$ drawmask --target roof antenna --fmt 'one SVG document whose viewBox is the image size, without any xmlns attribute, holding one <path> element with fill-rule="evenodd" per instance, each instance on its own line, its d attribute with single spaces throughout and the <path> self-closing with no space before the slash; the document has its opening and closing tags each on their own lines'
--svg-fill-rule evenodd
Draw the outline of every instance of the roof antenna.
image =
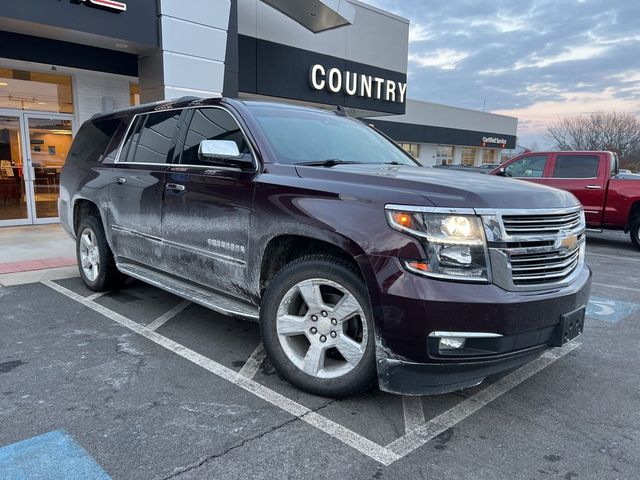
<svg viewBox="0 0 640 480">
<path fill-rule="evenodd" d="M 338 105 L 334 111 L 335 114 L 342 117 L 347 117 L 348 115 L 346 111 L 342 106 Z"/>
</svg>

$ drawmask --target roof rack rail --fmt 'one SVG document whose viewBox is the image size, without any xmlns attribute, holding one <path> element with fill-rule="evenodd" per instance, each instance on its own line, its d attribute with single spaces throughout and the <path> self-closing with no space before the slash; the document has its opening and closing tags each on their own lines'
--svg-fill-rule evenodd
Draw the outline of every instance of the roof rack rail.
<svg viewBox="0 0 640 480">
<path fill-rule="evenodd" d="M 197 100 L 202 99 L 202 97 L 190 96 L 184 96 L 177 99 L 171 100 L 169 101 L 173 102 L 194 101 Z"/>
<path fill-rule="evenodd" d="M 337 105 L 335 110 L 334 111 L 335 114 L 339 116 L 346 117 L 348 117 L 348 114 L 344 107 Z"/>
<path fill-rule="evenodd" d="M 162 100 L 145 104 L 137 105 L 115 110 L 108 112 L 100 112 L 95 114 L 90 117 L 90 120 L 93 120 L 98 117 L 109 116 L 107 115 L 126 113 L 127 111 L 134 110 L 138 109 L 147 105 L 156 105 L 169 104 L 179 102 L 187 102 L 199 100 L 203 99 L 203 97 L 191 96 L 184 96 L 176 99 L 166 100 Z"/>
</svg>

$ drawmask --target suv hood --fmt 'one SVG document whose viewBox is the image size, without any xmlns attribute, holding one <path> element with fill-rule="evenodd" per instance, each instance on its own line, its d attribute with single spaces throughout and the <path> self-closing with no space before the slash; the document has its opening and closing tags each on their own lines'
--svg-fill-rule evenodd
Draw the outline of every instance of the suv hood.
<svg viewBox="0 0 640 480">
<path fill-rule="evenodd" d="M 334 181 L 414 193 L 421 195 L 435 206 L 466 208 L 519 208 L 523 209 L 546 208 L 561 208 L 579 205 L 578 201 L 571 193 L 534 183 L 489 175 L 459 171 L 450 171 L 427 167 L 371 164 L 336 165 L 328 168 L 323 167 L 297 166 L 298 175 L 303 178 Z M 394 203 L 393 191 L 380 200 L 386 203 Z"/>
</svg>

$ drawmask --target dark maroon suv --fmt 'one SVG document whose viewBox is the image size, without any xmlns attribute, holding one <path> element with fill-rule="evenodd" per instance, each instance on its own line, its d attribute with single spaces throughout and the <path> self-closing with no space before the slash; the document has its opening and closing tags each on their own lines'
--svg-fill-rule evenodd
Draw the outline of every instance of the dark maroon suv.
<svg viewBox="0 0 640 480">
<path fill-rule="evenodd" d="M 61 178 L 60 215 L 69 234 L 76 239 L 80 273 L 87 287 L 96 291 L 117 288 L 124 276 L 134 277 L 230 316 L 259 320 L 264 346 L 274 367 L 286 379 L 309 393 L 340 397 L 367 388 L 376 377 L 382 390 L 406 394 L 442 393 L 478 384 L 487 376 L 522 365 L 554 346 L 559 346 L 581 334 L 590 287 L 590 272 L 584 262 L 585 222 L 581 205 L 570 193 L 524 182 L 461 172 L 422 168 L 395 143 L 365 124 L 337 112 L 255 101 L 182 99 L 95 117 L 83 125 L 73 144 Z"/>
</svg>

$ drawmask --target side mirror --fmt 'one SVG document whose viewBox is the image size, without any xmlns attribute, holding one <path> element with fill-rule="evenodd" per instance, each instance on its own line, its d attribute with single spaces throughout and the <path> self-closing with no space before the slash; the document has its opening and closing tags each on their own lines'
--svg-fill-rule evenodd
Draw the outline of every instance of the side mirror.
<svg viewBox="0 0 640 480">
<path fill-rule="evenodd" d="M 224 159 L 240 160 L 242 157 L 237 146 L 236 142 L 229 140 L 202 140 L 199 145 L 198 156 L 201 161 L 208 162 Z"/>
<path fill-rule="evenodd" d="M 506 177 L 505 168 L 503 167 L 501 167 L 496 174 L 498 176 Z"/>
</svg>

